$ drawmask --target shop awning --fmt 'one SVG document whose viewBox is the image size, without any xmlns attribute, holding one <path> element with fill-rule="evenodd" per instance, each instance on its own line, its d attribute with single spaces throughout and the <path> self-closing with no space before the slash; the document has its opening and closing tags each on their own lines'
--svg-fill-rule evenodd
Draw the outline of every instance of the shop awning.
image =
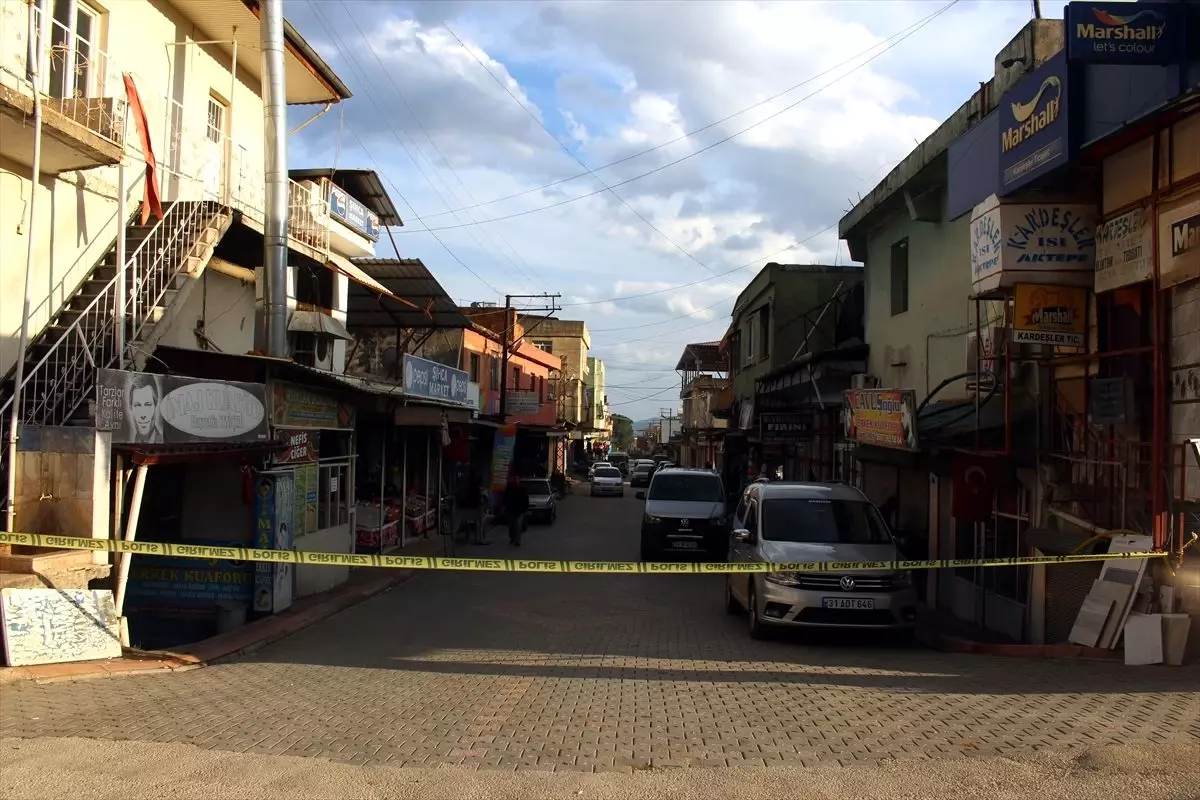
<svg viewBox="0 0 1200 800">
<path fill-rule="evenodd" d="M 204 444 L 113 444 L 113 451 L 127 453 L 132 464 L 147 465 L 212 462 L 217 461 L 240 461 L 257 459 L 285 448 L 285 443 L 273 441 L 268 442 Z"/>
<path fill-rule="evenodd" d="M 418 308 L 416 304 L 399 297 L 377 280 L 368 274 L 348 259 L 335 253 L 329 253 L 327 266 L 335 271 L 344 275 L 352 281 L 369 289 L 376 294 L 388 297 L 401 302 L 414 309 Z"/>
<path fill-rule="evenodd" d="M 359 258 L 352 264 L 389 292 L 385 296 L 363 284 L 350 286 L 347 311 L 347 326 L 356 328 L 469 328 L 471 323 L 425 265 L 418 259 L 377 259 Z"/>
<path fill-rule="evenodd" d="M 328 314 L 313 310 L 297 310 L 292 313 L 288 323 L 288 330 L 292 332 L 307 332 L 341 339 L 353 342 L 353 338 L 343 324 Z"/>
</svg>

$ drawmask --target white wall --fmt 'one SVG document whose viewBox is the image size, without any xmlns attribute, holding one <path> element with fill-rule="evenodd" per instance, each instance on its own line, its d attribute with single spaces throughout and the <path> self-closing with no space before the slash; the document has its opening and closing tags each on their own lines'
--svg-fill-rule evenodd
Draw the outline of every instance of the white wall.
<svg viewBox="0 0 1200 800">
<path fill-rule="evenodd" d="M 198 350 L 199 343 L 194 331 L 202 321 L 206 338 L 222 353 L 245 354 L 254 348 L 256 306 L 254 284 L 244 284 L 238 279 L 207 269 L 198 279 L 199 283 L 186 297 L 185 302 L 166 316 L 167 331 L 160 341 L 161 345 Z"/>
<path fill-rule="evenodd" d="M 324 565 L 297 565 L 296 570 L 296 597 L 300 598 L 326 591 L 348 581 L 350 568 Z M 347 553 L 351 552 L 352 534 L 350 523 L 339 526 L 320 530 L 296 539 L 295 548 L 303 552 L 320 552 Z"/>
<path fill-rule="evenodd" d="M 263 109 L 258 81 L 241 79 L 232 87 L 229 55 L 209 45 L 168 46 L 172 42 L 210 38 L 192 26 L 172 5 L 146 0 L 123 0 L 106 4 L 101 26 L 102 74 L 97 73 L 97 97 L 125 97 L 121 72 L 131 72 L 146 112 L 159 172 L 159 183 L 164 201 L 205 197 L 205 166 L 214 156 L 205 136 L 209 95 L 215 93 L 231 104 L 230 182 L 236 207 L 261 217 L 263 179 Z M 37 334 L 116 240 L 117 167 L 104 167 L 41 179 L 36 207 L 31 333 Z M 28 167 L 0 159 L 0 289 L 0 375 L 14 363 L 24 287 L 31 177 Z M 15 89 L 22 84 L 28 14 L 24 0 L 0 0 L 1 83 Z M 130 183 L 143 171 L 136 127 L 127 123 Z M 141 184 L 131 186 L 131 197 L 141 198 Z"/>
</svg>

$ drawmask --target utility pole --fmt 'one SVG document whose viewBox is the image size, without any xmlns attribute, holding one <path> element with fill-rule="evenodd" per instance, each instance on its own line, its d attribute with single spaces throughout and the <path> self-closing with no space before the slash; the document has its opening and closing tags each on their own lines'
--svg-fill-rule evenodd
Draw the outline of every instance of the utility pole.
<svg viewBox="0 0 1200 800">
<path fill-rule="evenodd" d="M 509 322 L 513 299 L 543 301 L 543 305 L 520 309 L 527 312 L 545 313 L 543 320 L 560 309 L 557 301 L 562 298 L 560 294 L 543 293 L 534 295 L 505 295 L 504 329 L 502 333 L 502 358 L 500 382 L 499 417 L 502 424 L 507 420 L 507 406 L 508 368 L 511 350 L 519 346 L 521 339 L 513 339 L 512 334 L 515 329 L 516 319 L 514 314 L 512 326 Z M 537 328 L 535 324 L 530 330 Z"/>
</svg>

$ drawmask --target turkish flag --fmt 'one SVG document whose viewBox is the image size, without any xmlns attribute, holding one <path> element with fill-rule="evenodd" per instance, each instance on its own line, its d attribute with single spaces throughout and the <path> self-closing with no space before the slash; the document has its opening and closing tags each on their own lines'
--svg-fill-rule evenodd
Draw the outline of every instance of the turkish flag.
<svg viewBox="0 0 1200 800">
<path fill-rule="evenodd" d="M 966 453 L 954 453 L 952 496 L 952 515 L 957 521 L 980 522 L 988 520 L 992 516 L 995 487 L 995 463 L 993 459 Z"/>
<path fill-rule="evenodd" d="M 144 201 L 142 205 L 140 223 L 143 226 L 147 225 L 151 212 L 161 220 L 165 215 L 161 203 L 156 171 L 156 161 L 153 150 L 147 117 L 132 75 L 124 72 L 123 77 L 129 109 L 134 118 L 141 143 L 146 167 L 146 180 L 144 186 Z"/>
</svg>

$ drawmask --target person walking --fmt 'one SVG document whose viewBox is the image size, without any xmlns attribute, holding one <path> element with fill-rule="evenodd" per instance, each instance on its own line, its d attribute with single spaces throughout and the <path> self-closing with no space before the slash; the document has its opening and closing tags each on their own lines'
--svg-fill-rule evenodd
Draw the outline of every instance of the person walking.
<svg viewBox="0 0 1200 800">
<path fill-rule="evenodd" d="M 523 485 L 515 474 L 510 474 L 502 499 L 504 513 L 509 529 L 509 539 L 511 545 L 519 547 L 521 543 L 522 530 L 524 526 L 525 515 L 529 506 L 529 496 Z"/>
</svg>

